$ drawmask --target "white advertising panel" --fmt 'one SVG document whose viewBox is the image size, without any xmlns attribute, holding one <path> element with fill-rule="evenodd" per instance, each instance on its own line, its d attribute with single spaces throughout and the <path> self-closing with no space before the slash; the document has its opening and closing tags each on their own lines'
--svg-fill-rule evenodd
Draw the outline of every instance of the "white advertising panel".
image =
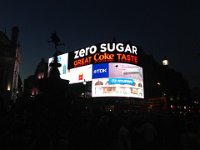
<svg viewBox="0 0 200 150">
<path fill-rule="evenodd" d="M 59 70 L 61 79 L 69 80 L 69 84 L 78 83 L 83 82 L 85 78 L 85 81 L 91 81 L 92 79 L 92 65 L 89 65 L 81 67 L 76 68 L 68 69 L 68 53 L 65 54 L 61 55 L 58 56 L 58 63 L 62 64 L 60 65 L 62 66 L 57 69 Z M 50 73 L 50 68 L 51 70 L 50 63 L 53 63 L 54 59 L 53 56 L 52 58 L 49 58 L 48 63 L 48 73 Z"/>
<path fill-rule="evenodd" d="M 101 67 L 99 63 L 98 66 L 93 66 L 93 71 L 92 90 L 92 97 L 127 97 L 144 98 L 143 77 L 143 71 L 141 67 L 135 65 L 122 63 L 111 63 L 107 64 L 103 64 Z M 104 70 L 103 74 L 101 73 L 103 72 L 98 71 L 98 75 L 96 70 L 99 70 L 96 68 L 103 68 L 100 70 Z M 104 78 L 101 78 L 100 75 L 104 76 Z"/>
<path fill-rule="evenodd" d="M 69 76 L 68 65 L 68 53 L 66 53 L 61 55 L 60 55 L 56 58 L 58 58 L 58 63 L 62 64 L 60 65 L 62 66 L 58 68 L 58 69 L 60 73 L 60 77 L 63 79 L 69 80 Z M 51 66 L 50 68 L 50 63 L 53 63 L 54 59 L 53 57 L 51 58 L 49 58 L 48 63 L 48 67 L 49 65 L 48 70 L 48 74 L 50 72 Z"/>
<path fill-rule="evenodd" d="M 70 76 L 69 81 L 70 84 L 83 82 L 84 80 L 87 81 L 91 81 L 92 79 L 92 65 L 88 65 L 86 66 L 81 67 L 70 69 L 69 72 Z"/>
</svg>

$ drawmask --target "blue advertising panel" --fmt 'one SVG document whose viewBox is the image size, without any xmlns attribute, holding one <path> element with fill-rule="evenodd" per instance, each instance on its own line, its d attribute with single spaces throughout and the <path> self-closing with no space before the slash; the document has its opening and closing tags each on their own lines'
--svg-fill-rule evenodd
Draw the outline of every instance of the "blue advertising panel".
<svg viewBox="0 0 200 150">
<path fill-rule="evenodd" d="M 134 85 L 135 83 L 133 79 L 121 78 L 109 78 L 108 82 L 110 85 L 114 84 L 118 84 L 122 85 L 123 84 Z"/>
<path fill-rule="evenodd" d="M 105 78 L 109 77 L 109 67 L 108 63 L 103 63 L 101 64 L 93 64 L 92 71 L 92 79 L 101 78 Z"/>
</svg>

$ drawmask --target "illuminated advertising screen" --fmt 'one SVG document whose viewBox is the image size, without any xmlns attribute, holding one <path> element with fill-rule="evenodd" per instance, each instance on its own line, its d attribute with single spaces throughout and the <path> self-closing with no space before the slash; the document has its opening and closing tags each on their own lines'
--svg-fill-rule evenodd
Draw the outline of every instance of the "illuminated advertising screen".
<svg viewBox="0 0 200 150">
<path fill-rule="evenodd" d="M 59 55 L 58 57 L 58 61 L 61 65 L 62 66 L 58 68 L 60 75 L 61 79 L 69 80 L 69 84 L 78 83 L 83 82 L 85 78 L 85 81 L 91 81 L 92 79 L 92 65 L 89 65 L 81 67 L 76 68 L 68 69 L 68 52 L 67 54 Z M 50 73 L 50 68 L 51 70 L 50 63 L 53 63 L 54 59 L 53 57 L 51 58 L 49 58 L 48 65 L 49 63 L 48 67 L 49 65 L 48 69 L 48 73 Z"/>
<path fill-rule="evenodd" d="M 138 66 L 138 51 L 137 47 L 131 44 L 125 43 L 101 43 L 94 45 L 90 46 L 61 55 L 58 56 L 58 62 L 61 63 L 61 67 L 58 68 L 60 73 L 60 77 L 63 79 L 69 80 L 69 84 L 80 83 L 84 81 L 92 81 L 92 97 L 125 97 L 144 98 L 143 77 L 143 68 Z M 49 58 L 49 64 L 53 62 L 53 58 Z M 48 72 L 51 68 L 50 66 Z"/>
<path fill-rule="evenodd" d="M 138 59 L 137 55 L 138 55 L 137 51 L 137 47 L 133 45 L 129 44 L 119 43 L 102 43 L 100 44 L 94 45 L 81 49 L 71 52 L 69 52 L 69 69 L 87 65 L 92 64 L 104 63 L 109 62 L 120 62 L 134 64 L 138 65 Z"/>
<path fill-rule="evenodd" d="M 92 79 L 92 65 L 88 65 L 86 66 L 81 67 L 70 69 L 69 72 L 69 76 L 70 76 L 69 78 L 69 82 L 70 84 L 83 82 L 84 80 L 87 81 L 91 81 Z"/>
<path fill-rule="evenodd" d="M 143 78 L 143 69 L 140 67 L 135 65 L 123 63 L 107 63 L 108 67 L 104 67 L 106 66 L 105 63 L 102 67 L 98 66 L 98 68 L 102 69 L 104 72 L 108 70 L 108 76 L 106 76 L 102 78 L 95 78 L 97 77 L 93 75 L 96 74 L 96 70 L 94 69 L 93 70 L 92 89 L 92 97 L 127 97 L 144 98 Z M 99 72 L 98 72 L 99 75 L 101 73 Z M 95 64 L 93 67 L 94 68 Z"/>
<path fill-rule="evenodd" d="M 98 78 L 104 78 L 109 77 L 109 70 L 108 63 L 103 63 L 101 64 L 97 64 L 93 65 L 92 70 L 93 74 L 92 72 L 92 77 L 93 79 Z"/>
<path fill-rule="evenodd" d="M 58 68 L 58 69 L 60 73 L 60 77 L 63 79 L 69 80 L 69 76 L 68 65 L 68 53 L 66 53 L 61 55 L 60 55 L 57 57 L 58 61 L 58 63 L 62 64 L 60 65 L 62 66 Z M 48 70 L 48 74 L 49 74 L 51 67 L 50 68 L 50 63 L 53 63 L 54 59 L 53 57 L 51 58 L 49 58 L 48 63 L 48 67 L 49 65 Z"/>
</svg>

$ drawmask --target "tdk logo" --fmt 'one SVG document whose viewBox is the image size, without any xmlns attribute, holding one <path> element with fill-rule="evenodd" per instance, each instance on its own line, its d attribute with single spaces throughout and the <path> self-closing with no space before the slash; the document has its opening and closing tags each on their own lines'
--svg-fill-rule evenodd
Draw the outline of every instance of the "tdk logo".
<svg viewBox="0 0 200 150">
<path fill-rule="evenodd" d="M 92 77 L 93 79 L 98 78 L 107 78 L 109 75 L 109 70 L 108 63 L 103 63 L 101 64 L 94 64 L 92 68 L 93 71 L 91 72 L 93 72 Z"/>
<path fill-rule="evenodd" d="M 94 72 L 94 74 L 99 73 L 103 73 L 107 72 L 107 68 L 105 69 L 100 69 L 94 70 L 93 74 Z"/>
</svg>

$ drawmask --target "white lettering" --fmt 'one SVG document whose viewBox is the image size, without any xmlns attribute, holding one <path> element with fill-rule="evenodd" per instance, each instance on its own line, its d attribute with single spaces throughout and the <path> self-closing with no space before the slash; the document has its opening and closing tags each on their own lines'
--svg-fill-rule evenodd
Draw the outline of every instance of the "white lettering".
<svg viewBox="0 0 200 150">
<path fill-rule="evenodd" d="M 107 45 L 107 49 L 109 52 L 113 52 L 115 49 L 115 43 L 112 43 L 112 47 L 111 49 L 111 44 L 109 42 Z"/>
<path fill-rule="evenodd" d="M 122 43 L 118 43 L 116 46 L 116 50 L 120 52 L 123 52 L 124 50 L 123 44 Z"/>
<path fill-rule="evenodd" d="M 88 50 L 89 52 L 90 47 L 87 47 L 85 51 L 87 51 L 85 53 L 87 57 L 88 54 Z"/>
<path fill-rule="evenodd" d="M 125 52 L 130 52 L 131 54 L 131 49 L 129 44 L 128 44 L 125 49 Z"/>
<path fill-rule="evenodd" d="M 137 56 L 137 47 L 136 46 L 132 46 L 133 53 L 132 51 L 133 55 L 135 53 Z"/>
<path fill-rule="evenodd" d="M 74 59 L 75 59 L 79 58 L 79 54 L 78 56 L 79 52 L 78 50 L 73 52 L 76 54 L 75 55 Z"/>
<path fill-rule="evenodd" d="M 102 52 L 103 53 L 108 51 L 109 52 L 114 52 L 115 50 L 119 52 L 127 52 L 137 55 L 137 47 L 135 46 L 131 46 L 128 44 L 127 43 L 126 48 L 123 43 L 116 43 L 118 44 L 112 43 L 102 43 L 100 46 L 100 52 Z M 74 55 L 74 59 L 78 59 L 78 58 L 87 56 L 91 54 L 95 54 L 97 51 L 97 46 L 93 45 L 93 46 L 85 48 L 86 49 L 82 49 L 75 51 L 74 50 L 75 57 Z"/>
<path fill-rule="evenodd" d="M 90 47 L 90 54 L 95 54 L 97 50 L 97 47 L 94 45 Z"/>
<path fill-rule="evenodd" d="M 93 46 L 85 48 L 86 49 L 82 49 L 80 50 L 74 51 L 74 55 L 75 53 L 74 59 L 78 59 L 80 57 L 84 57 L 89 55 L 90 54 L 95 54 L 97 50 L 97 48 L 94 44 Z"/>
<path fill-rule="evenodd" d="M 128 43 L 126 46 L 122 43 L 116 43 L 118 44 L 113 43 L 109 43 L 105 44 L 107 43 L 102 43 L 100 46 L 100 52 L 105 52 L 107 51 L 112 52 L 116 50 L 116 51 L 121 52 L 128 52 L 134 54 L 138 55 L 137 54 L 137 47 L 135 46 L 130 46 Z"/>
<path fill-rule="evenodd" d="M 107 48 L 106 50 L 106 44 L 104 43 L 100 45 L 100 49 L 101 47 L 100 52 L 106 52 Z"/>
<path fill-rule="evenodd" d="M 86 50 L 82 49 L 79 51 L 79 56 L 82 57 L 84 57 L 85 51 Z"/>
<path fill-rule="evenodd" d="M 98 70 L 94 70 L 94 74 L 98 73 L 102 73 L 107 72 L 107 69 L 96 69 Z"/>
<path fill-rule="evenodd" d="M 102 74 L 103 72 L 107 72 L 107 69 L 101 69 Z"/>
</svg>

